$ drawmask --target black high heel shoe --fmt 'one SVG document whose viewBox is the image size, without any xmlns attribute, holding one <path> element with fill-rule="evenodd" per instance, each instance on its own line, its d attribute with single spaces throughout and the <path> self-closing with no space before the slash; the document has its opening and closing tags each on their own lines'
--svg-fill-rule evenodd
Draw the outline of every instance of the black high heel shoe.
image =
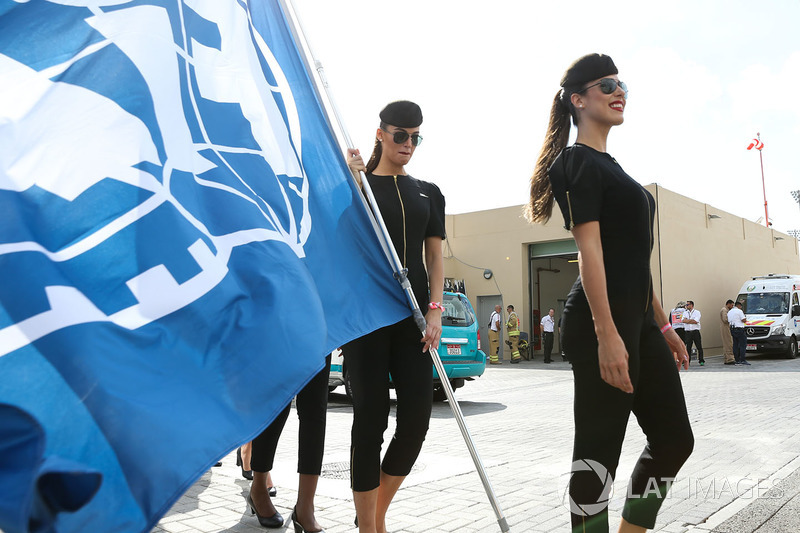
<svg viewBox="0 0 800 533">
<path fill-rule="evenodd" d="M 237 448 L 237 459 L 236 466 L 242 467 L 241 472 L 243 478 L 249 480 L 253 480 L 253 475 L 252 470 L 243 470 L 243 463 L 241 455 L 241 448 Z M 271 493 L 270 496 L 274 496 Z"/>
<path fill-rule="evenodd" d="M 325 533 L 324 529 L 317 530 L 315 531 L 305 530 L 299 522 L 297 518 L 296 508 L 294 508 L 291 517 L 294 527 L 295 533 Z"/>
<path fill-rule="evenodd" d="M 268 528 L 279 528 L 283 526 L 284 520 L 281 514 L 276 510 L 275 514 L 269 517 L 264 517 L 259 514 L 257 510 L 250 494 L 247 497 L 247 502 L 251 510 L 251 514 L 256 515 L 261 526 Z"/>
</svg>

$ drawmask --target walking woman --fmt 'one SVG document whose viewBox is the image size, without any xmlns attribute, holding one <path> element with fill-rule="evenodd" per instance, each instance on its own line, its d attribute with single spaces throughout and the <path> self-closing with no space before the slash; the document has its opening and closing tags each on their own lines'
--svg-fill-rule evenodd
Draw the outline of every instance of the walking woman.
<svg viewBox="0 0 800 533">
<path fill-rule="evenodd" d="M 314 509 L 314 498 L 321 469 L 324 449 L 328 392 L 328 382 L 331 359 L 330 353 L 325 360 L 324 367 L 296 396 L 296 406 L 299 419 L 298 446 L 298 466 L 299 480 L 296 504 L 291 516 L 293 522 L 295 533 L 325 533 L 316 520 Z M 278 442 L 290 412 L 291 401 L 269 426 L 252 441 L 252 456 L 250 462 L 253 474 L 253 479 L 247 501 L 252 513 L 256 515 L 261 525 L 268 528 L 282 528 L 284 519 L 272 503 L 271 496 L 276 496 L 276 490 L 271 485 L 268 473 L 272 470 Z"/>
<path fill-rule="evenodd" d="M 382 110 L 373 153 L 365 168 L 358 150 L 348 150 L 348 163 L 353 170 L 364 170 L 403 268 L 408 268 L 408 277 L 420 308 L 425 314 L 427 328 L 423 337 L 411 317 L 368 334 L 343 346 L 344 359 L 351 383 L 354 415 L 351 446 L 351 483 L 360 533 L 386 533 L 385 517 L 391 501 L 416 460 L 428 429 L 432 400 L 432 362 L 428 351 L 431 346 L 439 348 L 444 277 L 443 272 L 442 241 L 445 237 L 444 216 L 444 198 L 435 184 L 418 180 L 408 175 L 405 168 L 422 140 L 419 132 L 423 117 L 419 106 L 409 101 L 397 101 L 389 104 Z M 389 379 L 390 374 L 397 395 L 396 430 L 381 463 L 380 455 L 390 409 Z"/>
<path fill-rule="evenodd" d="M 610 57 L 593 53 L 575 61 L 564 74 L 551 110 L 549 129 L 532 178 L 528 218 L 534 222 L 546 222 L 551 216 L 554 198 L 578 246 L 579 276 L 568 296 L 562 319 L 563 346 L 573 370 L 575 387 L 574 404 L 575 432 L 572 471 L 569 490 L 572 526 L 574 532 L 607 532 L 610 481 L 615 476 L 628 419 L 632 411 L 648 440 L 631 476 L 619 532 L 639 532 L 654 527 L 656 516 L 671 482 L 692 451 L 694 442 L 678 372 L 681 366 L 688 368 L 689 362 L 684 343 L 679 339 L 653 290 L 650 268 L 655 202 L 650 193 L 629 176 L 605 149 L 610 128 L 622 124 L 628 91 Z M 571 118 L 577 126 L 576 144 L 567 148 Z"/>
</svg>

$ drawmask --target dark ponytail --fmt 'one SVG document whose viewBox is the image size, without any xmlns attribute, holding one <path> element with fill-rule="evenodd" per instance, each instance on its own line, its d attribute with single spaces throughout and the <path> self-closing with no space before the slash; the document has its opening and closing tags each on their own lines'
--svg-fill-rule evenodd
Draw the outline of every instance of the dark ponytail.
<svg viewBox="0 0 800 533">
<path fill-rule="evenodd" d="M 380 160 L 382 152 L 382 143 L 376 138 L 374 146 L 373 151 L 366 165 L 365 174 L 371 174 L 376 168 Z"/>
<path fill-rule="evenodd" d="M 532 223 L 544 223 L 548 221 L 552 213 L 554 199 L 548 175 L 548 169 L 558 155 L 567 145 L 569 138 L 571 115 L 575 120 L 576 116 L 575 111 L 570 101 L 571 91 L 564 90 L 557 93 L 552 104 L 548 129 L 531 179 L 529 203 L 525 206 L 525 218 Z"/>
<path fill-rule="evenodd" d="M 375 143 L 373 149 L 373 151 L 366 165 L 365 174 L 369 174 L 373 172 L 377 167 L 379 163 L 380 159 L 382 155 L 382 143 L 376 138 Z M 378 124 L 381 130 L 387 131 L 388 125 L 382 121 Z"/>
</svg>

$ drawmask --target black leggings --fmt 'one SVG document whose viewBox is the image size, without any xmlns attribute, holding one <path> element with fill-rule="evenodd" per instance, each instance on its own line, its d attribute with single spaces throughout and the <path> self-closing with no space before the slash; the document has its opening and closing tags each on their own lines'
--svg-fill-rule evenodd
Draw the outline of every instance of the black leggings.
<svg viewBox="0 0 800 533">
<path fill-rule="evenodd" d="M 296 406 L 299 419 L 298 450 L 298 474 L 320 475 L 324 449 L 329 378 L 331 358 L 330 353 L 326 358 L 324 367 L 296 396 Z M 273 469 L 274 458 L 280 436 L 288 418 L 291 407 L 291 401 L 286 407 L 266 429 L 252 441 L 251 469 L 256 472 L 265 473 Z"/>
<path fill-rule="evenodd" d="M 353 341 L 343 347 L 344 362 L 351 383 L 354 416 L 351 437 L 351 488 L 355 491 L 368 491 L 379 487 L 381 470 L 388 475 L 405 476 L 409 474 L 419 454 L 428 429 L 432 405 L 432 362 L 429 354 L 422 352 L 421 333 L 410 317 L 401 322 L 382 328 Z M 388 426 L 388 417 L 390 412 L 389 379 L 390 374 L 397 394 L 396 429 L 382 462 L 380 458 L 383 435 Z"/>
<path fill-rule="evenodd" d="M 629 353 L 629 372 L 634 388 L 634 394 L 625 393 L 603 382 L 599 369 L 596 338 L 591 331 L 583 338 L 593 339 L 593 348 L 583 341 L 585 351 L 581 354 L 568 351 L 575 379 L 575 400 L 574 404 L 575 432 L 572 473 L 569 491 L 573 532 L 608 532 L 607 491 L 616 473 L 629 415 L 632 411 L 647 438 L 647 443 L 633 470 L 622 515 L 629 523 L 650 529 L 654 527 L 657 514 L 670 483 L 692 451 L 694 441 L 689 421 L 680 379 L 673 356 L 652 316 L 651 310 L 638 325 L 629 324 L 620 331 Z"/>
</svg>

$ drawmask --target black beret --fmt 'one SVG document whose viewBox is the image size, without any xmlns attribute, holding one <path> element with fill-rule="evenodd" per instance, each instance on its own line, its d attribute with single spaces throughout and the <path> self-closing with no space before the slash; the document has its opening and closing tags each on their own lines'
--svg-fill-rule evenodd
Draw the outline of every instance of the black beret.
<svg viewBox="0 0 800 533">
<path fill-rule="evenodd" d="M 421 109 L 418 105 L 409 101 L 403 100 L 389 103 L 379 114 L 381 121 L 387 124 L 402 128 L 414 128 L 420 126 L 423 120 Z"/>
<path fill-rule="evenodd" d="M 613 61 L 608 55 L 593 53 L 584 56 L 578 59 L 567 69 L 562 78 L 560 84 L 561 87 L 574 87 L 582 85 L 590 81 L 619 73 Z"/>
</svg>

